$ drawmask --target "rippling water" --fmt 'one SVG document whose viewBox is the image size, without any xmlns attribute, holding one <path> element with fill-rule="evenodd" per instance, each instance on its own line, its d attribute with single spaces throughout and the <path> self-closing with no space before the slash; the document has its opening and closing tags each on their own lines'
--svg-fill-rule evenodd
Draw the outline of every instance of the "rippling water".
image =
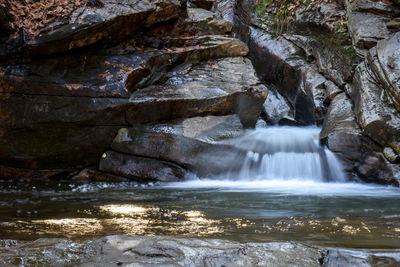
<svg viewBox="0 0 400 267">
<path fill-rule="evenodd" d="M 10 182 L 0 182 L 0 239 L 15 239 L 26 240 L 44 237 L 66 237 L 76 239 L 86 239 L 113 234 L 148 235 L 165 235 L 199 237 L 214 237 L 237 240 L 257 241 L 280 240 L 295 240 L 316 243 L 352 247 L 394 248 L 400 246 L 400 189 L 392 187 L 347 183 L 323 183 L 293 180 L 287 181 L 255 181 L 251 182 L 239 181 L 193 180 L 181 183 L 157 184 L 145 186 L 134 183 L 114 183 L 71 184 L 66 182 L 29 184 Z"/>
</svg>

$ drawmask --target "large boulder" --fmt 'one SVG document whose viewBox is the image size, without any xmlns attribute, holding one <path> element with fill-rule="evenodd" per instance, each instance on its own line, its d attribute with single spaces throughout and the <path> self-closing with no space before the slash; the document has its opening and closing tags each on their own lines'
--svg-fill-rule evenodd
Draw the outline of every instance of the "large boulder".
<svg viewBox="0 0 400 267">
<path fill-rule="evenodd" d="M 326 79 L 318 73 L 313 67 L 306 65 L 302 55 L 302 51 L 290 42 L 284 39 L 277 40 L 270 34 L 263 30 L 259 29 L 243 24 L 240 33 L 241 37 L 249 46 L 250 51 L 249 56 L 253 61 L 255 68 L 262 79 L 267 82 L 274 84 L 280 93 L 285 96 L 294 109 L 295 120 L 302 125 L 309 125 L 321 120 L 319 104 L 313 101 L 318 99 L 312 93 L 319 93 L 324 91 L 323 85 Z"/>
<path fill-rule="evenodd" d="M 262 116 L 263 118 L 268 124 L 273 125 L 278 124 L 282 125 L 287 124 L 295 124 L 293 108 L 292 108 L 287 100 L 274 88 L 270 89 L 267 98 L 263 105 L 263 109 Z"/>
<path fill-rule="evenodd" d="M 366 61 L 362 64 L 360 64 L 356 73 L 353 85 L 353 93 L 352 98 L 355 104 L 355 111 L 357 118 L 359 124 L 363 130 L 363 134 L 369 137 L 383 147 L 388 146 L 392 146 L 396 147 L 396 145 L 400 139 L 400 120 L 399 111 L 395 109 L 384 89 L 380 85 L 376 83 L 374 77 L 370 76 L 372 72 Z"/>
<path fill-rule="evenodd" d="M 172 70 L 173 76 L 166 81 L 164 85 L 156 85 L 133 92 L 130 101 L 130 107 L 127 113 L 127 121 L 132 124 L 164 120 L 169 120 L 181 117 L 190 117 L 209 114 L 220 115 L 225 115 L 234 113 L 238 114 L 244 127 L 254 127 L 261 111 L 261 107 L 267 95 L 267 88 L 259 83 L 259 81 L 252 68 L 250 60 L 240 57 L 212 60 L 198 65 L 189 66 L 187 68 Z"/>
<path fill-rule="evenodd" d="M 150 158 L 146 158 L 123 154 L 112 151 L 108 151 L 103 154 L 99 164 L 99 170 L 103 172 L 110 173 L 130 179 L 142 182 L 160 181 L 165 182 L 178 181 L 183 179 L 186 174 L 186 170 L 178 165 L 165 161 L 157 160 Z"/>
<path fill-rule="evenodd" d="M 115 154 L 108 152 L 102 156 L 99 169 L 115 174 L 130 178 L 134 178 L 131 175 L 132 169 L 136 169 L 143 173 L 147 172 L 152 174 L 150 170 L 142 170 L 136 167 L 137 163 L 131 164 L 123 164 L 128 167 L 124 171 L 121 166 L 123 161 L 129 160 L 133 161 L 127 155 L 135 156 L 136 161 L 139 159 L 145 160 L 154 159 L 158 162 L 168 162 L 184 168 L 200 177 L 215 177 L 240 167 L 247 154 L 247 151 L 236 148 L 234 144 L 225 144 L 224 140 L 230 138 L 239 136 L 244 133 L 241 123 L 237 115 L 231 115 L 227 116 L 216 116 L 198 117 L 151 125 L 128 128 L 123 128 L 119 131 L 112 144 L 111 148 L 119 154 Z M 117 155 L 120 155 L 119 163 L 115 163 Z M 157 180 L 162 180 L 166 178 L 161 177 Z M 148 177 L 148 174 L 144 174 L 143 177 Z M 158 173 L 162 176 L 164 173 Z M 107 164 L 108 168 L 104 168 Z"/>
<path fill-rule="evenodd" d="M 353 105 L 351 99 L 343 92 L 336 95 L 333 99 L 329 107 L 320 136 L 320 141 L 324 144 L 339 157 L 350 177 L 358 177 L 365 181 L 386 184 L 399 185 L 399 181 L 396 178 L 391 165 L 382 155 L 382 149 L 368 137 L 362 134 L 362 131 L 357 123 L 355 115 L 353 111 Z"/>
</svg>

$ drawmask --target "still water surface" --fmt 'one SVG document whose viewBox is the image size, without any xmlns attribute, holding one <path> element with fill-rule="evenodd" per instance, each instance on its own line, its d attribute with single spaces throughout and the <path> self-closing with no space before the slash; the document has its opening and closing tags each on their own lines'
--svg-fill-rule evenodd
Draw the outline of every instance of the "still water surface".
<svg viewBox="0 0 400 267">
<path fill-rule="evenodd" d="M 64 237 L 80 240 L 115 234 L 144 235 L 168 235 L 184 237 L 207 237 L 246 241 L 292 240 L 322 245 L 371 248 L 400 248 L 400 188 L 350 183 L 323 183 L 312 181 L 281 180 L 251 181 L 194 180 L 180 183 L 141 185 L 134 183 L 105 183 L 73 184 L 69 182 L 44 183 L 0 182 L 0 239 L 30 240 L 45 237 Z"/>
</svg>

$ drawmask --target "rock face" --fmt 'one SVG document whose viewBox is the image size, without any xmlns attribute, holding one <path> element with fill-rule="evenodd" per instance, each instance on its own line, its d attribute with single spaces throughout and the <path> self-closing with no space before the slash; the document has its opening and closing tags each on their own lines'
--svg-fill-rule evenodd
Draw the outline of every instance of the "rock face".
<svg viewBox="0 0 400 267">
<path fill-rule="evenodd" d="M 41 265 L 105 266 L 119 265 L 126 266 L 226 266 L 325 266 L 377 266 L 381 264 L 395 266 L 399 264 L 399 250 L 357 250 L 320 247 L 295 243 L 273 242 L 266 243 L 238 242 L 216 239 L 190 239 L 158 236 L 146 237 L 133 237 L 120 235 L 122 236 L 108 236 L 91 241 L 77 242 L 65 239 L 49 239 L 45 238 L 32 241 L 26 241 L 0 240 L 0 264 L 8 266 L 18 261 L 24 263 L 29 260 Z"/>
<path fill-rule="evenodd" d="M 108 45 L 113 43 L 117 43 L 126 38 L 132 36 L 144 27 L 148 28 L 155 24 L 178 18 L 184 1 L 174 0 L 141 1 L 137 4 L 124 3 L 120 3 L 110 0 L 103 0 L 104 7 L 98 8 L 81 7 L 71 14 L 69 21 L 59 24 L 54 27 L 43 30 L 39 36 L 31 40 L 27 43 L 28 49 L 35 54 L 49 54 L 60 53 L 94 44 L 100 43 Z"/>
<path fill-rule="evenodd" d="M 390 33 L 386 24 L 393 18 L 400 14 L 400 9 L 390 3 L 382 1 L 358 0 L 356 1 L 346 1 L 346 5 L 348 17 L 348 26 L 354 45 L 361 54 L 365 54 L 367 50 L 375 46 L 379 40 L 390 38 Z"/>
<path fill-rule="evenodd" d="M 293 107 L 294 119 L 299 124 L 322 124 L 321 143 L 326 145 L 340 157 L 350 177 L 358 177 L 365 181 L 398 185 L 400 180 L 397 164 L 400 139 L 398 129 L 400 124 L 399 107 L 399 57 L 398 53 L 400 36 L 396 31 L 396 18 L 399 13 L 398 6 L 382 1 L 357 0 L 344 2 L 318 3 L 314 6 L 299 6 L 294 15 L 282 21 L 274 8 L 264 9 L 254 0 L 238 0 L 234 9 L 234 28 L 242 40 L 248 44 L 250 50 L 249 54 L 260 77 L 277 88 L 279 95 L 271 92 L 263 112 L 264 118 L 270 123 L 277 123 L 289 113 L 290 107 Z M 278 100 L 281 94 L 284 99 Z M 285 100 L 290 104 L 285 106 Z"/>
<path fill-rule="evenodd" d="M 50 171 L 57 170 L 62 173 L 89 166 L 97 165 L 103 153 L 108 150 L 119 129 L 135 125 L 200 116 L 237 114 L 243 127 L 254 127 L 267 94 L 267 88 L 260 84 L 250 61 L 242 57 L 248 54 L 248 47 L 237 39 L 227 36 L 232 31 L 232 23 L 218 18 L 212 12 L 199 8 L 186 8 L 186 1 L 172 0 L 142 1 L 138 4 L 120 3 L 104 1 L 104 7 L 88 7 L 74 11 L 69 20 L 43 30 L 37 38 L 29 39 L 20 47 L 21 57 L 15 56 L 12 52 L 2 53 L 4 59 L 0 65 L 0 135 L 2 139 L 0 146 L 0 160 L 4 174 L 15 173 L 19 167 L 25 170 Z M 100 169 L 106 172 L 112 169 L 115 175 L 123 173 L 127 178 L 155 180 L 157 175 L 166 180 L 182 179 L 186 170 L 167 162 L 150 160 L 108 151 L 105 155 L 111 162 L 101 160 Z"/>
<path fill-rule="evenodd" d="M 335 56 L 326 56 L 326 50 L 320 48 L 327 45 L 321 45 L 318 41 L 321 35 L 315 36 L 302 36 L 294 34 L 288 34 L 279 39 L 275 37 L 276 29 L 272 18 L 267 18 L 261 19 L 256 17 L 253 11 L 255 8 L 255 1 L 237 1 L 235 21 L 235 30 L 243 41 L 247 43 L 250 49 L 249 56 L 252 60 L 258 73 L 262 79 L 268 83 L 274 84 L 280 93 L 287 99 L 294 110 L 294 117 L 298 124 L 305 125 L 318 124 L 322 124 L 327 108 L 324 103 L 326 91 L 326 83 L 330 81 L 319 72 L 325 73 L 327 77 L 335 77 L 334 82 L 343 87 L 348 74 L 347 66 L 341 67 L 344 63 L 338 64 L 334 61 L 341 61 Z M 309 64 L 307 57 L 317 58 L 315 64 Z M 304 28 L 309 21 L 303 21 L 304 25 L 299 22 L 297 27 Z M 346 78 L 342 74 L 346 72 Z"/>
<path fill-rule="evenodd" d="M 225 136 L 241 134 L 239 129 L 255 127 L 260 115 L 268 124 L 295 125 L 322 125 L 321 141 L 339 156 L 352 176 L 371 182 L 398 184 L 400 149 L 400 51 L 400 36 L 398 24 L 400 9 L 397 2 L 363 0 L 322 2 L 297 8 L 290 18 L 283 19 L 278 9 L 262 7 L 257 0 L 225 0 L 219 1 L 197 0 L 146 0 L 135 3 L 104 0 L 103 4 L 76 8 L 67 19 L 48 25 L 36 37 L 26 36 L 0 44 L 0 176 L 4 178 L 34 176 L 57 177 L 71 173 L 78 179 L 93 176 L 104 178 L 123 177 L 131 179 L 172 181 L 182 179 L 191 171 L 199 176 L 218 175 L 232 163 L 241 160 L 244 152 L 223 141 Z M 8 22 L 12 18 L 0 7 L 0 27 L 4 36 L 9 35 Z M 261 82 L 267 83 L 272 90 L 266 102 L 268 89 Z M 225 130 L 217 131 L 214 125 L 218 125 Z M 198 131 L 188 130 L 188 123 Z M 242 40 L 231 37 L 232 32 Z M 94 168 L 100 162 L 99 171 Z"/>
</svg>

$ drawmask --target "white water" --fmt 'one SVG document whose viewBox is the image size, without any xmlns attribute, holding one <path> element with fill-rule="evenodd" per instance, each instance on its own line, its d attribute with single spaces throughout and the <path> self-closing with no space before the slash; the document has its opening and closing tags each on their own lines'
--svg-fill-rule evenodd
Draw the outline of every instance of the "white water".
<svg viewBox="0 0 400 267">
<path fill-rule="evenodd" d="M 268 127 L 249 131 L 245 136 L 229 141 L 239 148 L 249 151 L 239 171 L 229 171 L 226 177 L 221 177 L 225 180 L 260 181 L 271 180 L 293 180 L 323 182 L 346 182 L 346 176 L 340 163 L 332 152 L 319 144 L 319 138 L 320 128 L 314 127 Z"/>
<path fill-rule="evenodd" d="M 181 189 L 192 189 L 209 191 L 228 192 L 248 192 L 274 194 L 281 196 L 304 195 L 314 195 L 322 198 L 342 196 L 341 197 L 351 196 L 356 197 L 383 198 L 400 197 L 400 192 L 399 188 L 388 186 L 347 182 L 348 183 L 327 183 L 311 181 L 291 180 L 269 180 L 247 181 L 241 181 L 205 179 L 194 179 L 182 182 L 175 182 L 161 185 L 162 188 Z"/>
</svg>

